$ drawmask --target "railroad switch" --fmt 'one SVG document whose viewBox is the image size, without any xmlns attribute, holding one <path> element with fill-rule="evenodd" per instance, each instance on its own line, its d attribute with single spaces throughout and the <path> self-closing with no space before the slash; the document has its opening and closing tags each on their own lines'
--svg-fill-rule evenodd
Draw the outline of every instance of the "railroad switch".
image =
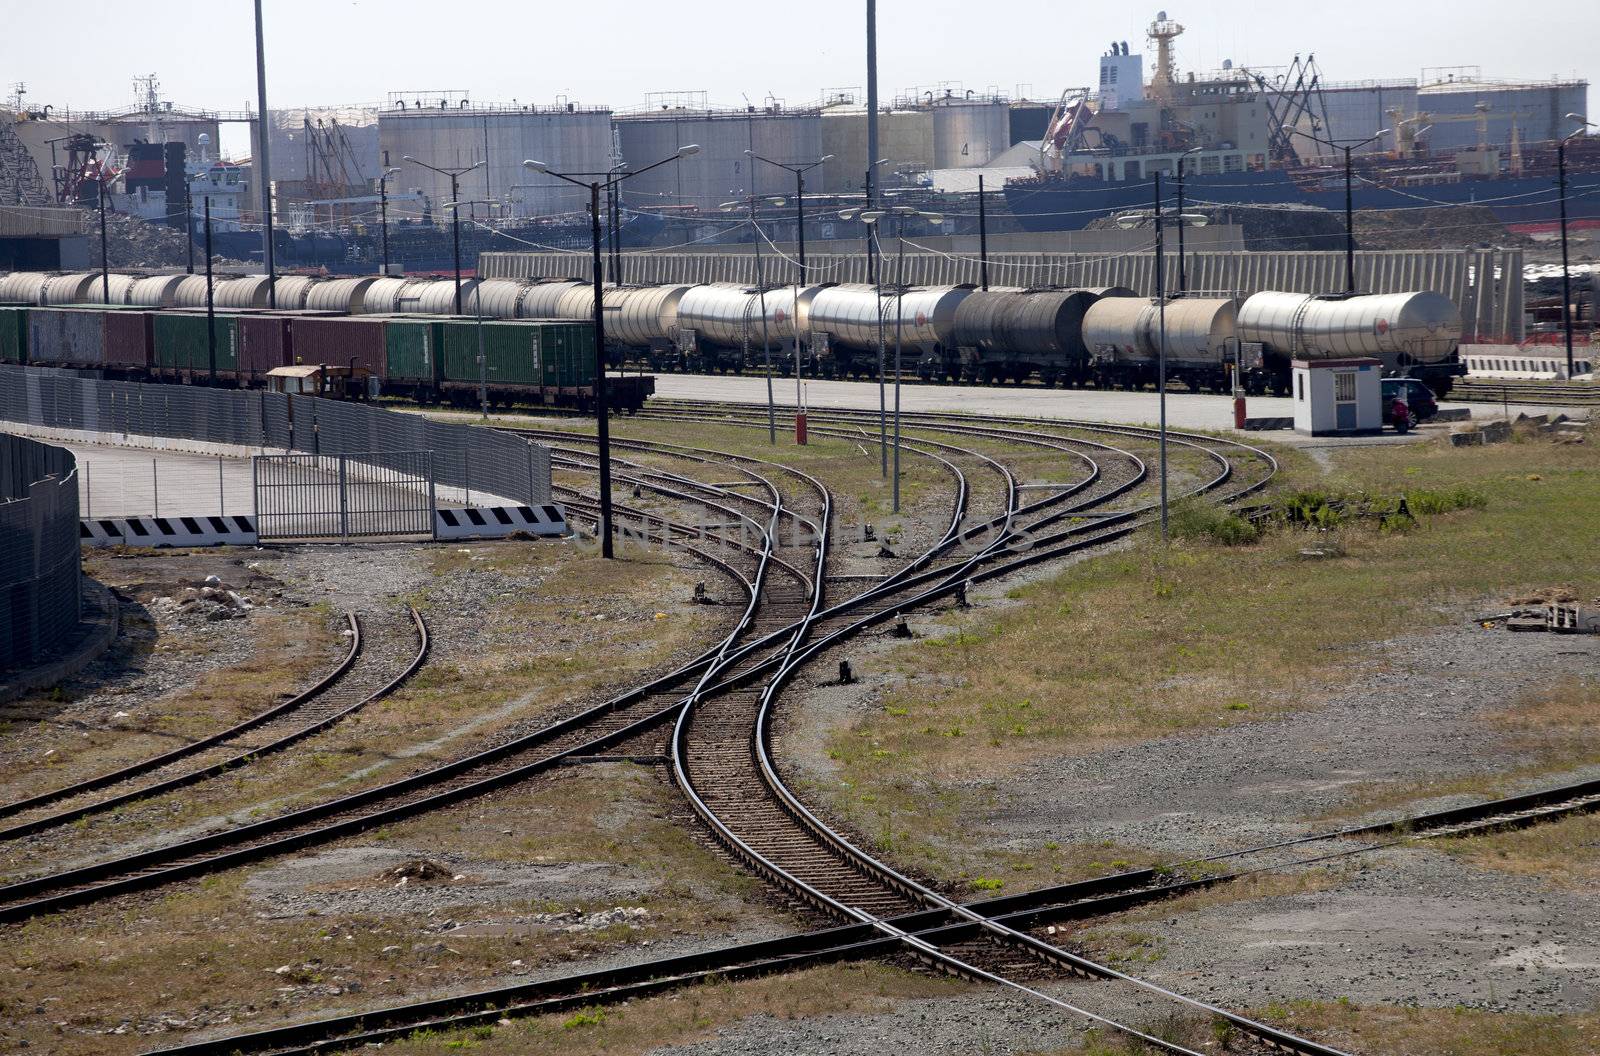
<svg viewBox="0 0 1600 1056">
<path fill-rule="evenodd" d="M 862 529 L 862 541 L 873 541 L 876 537 L 875 527 L 869 522 L 863 524 Z"/>
<path fill-rule="evenodd" d="M 893 630 L 893 636 L 899 638 L 909 638 L 913 637 L 912 631 L 908 624 L 904 615 L 897 615 Z"/>
<path fill-rule="evenodd" d="M 839 684 L 844 685 L 848 685 L 853 684 L 855 680 L 849 660 L 841 660 L 838 665 L 839 679 Z"/>
<path fill-rule="evenodd" d="M 955 606 L 960 609 L 967 609 L 971 607 L 968 597 L 967 584 L 964 580 L 958 586 L 955 595 Z"/>
</svg>

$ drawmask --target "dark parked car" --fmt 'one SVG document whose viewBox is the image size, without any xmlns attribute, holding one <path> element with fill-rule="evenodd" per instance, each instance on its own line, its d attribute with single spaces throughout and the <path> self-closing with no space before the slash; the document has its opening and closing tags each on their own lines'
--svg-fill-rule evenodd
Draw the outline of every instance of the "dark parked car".
<svg viewBox="0 0 1600 1056">
<path fill-rule="evenodd" d="M 1388 378 L 1382 380 L 1383 424 L 1395 425 L 1401 432 L 1435 416 L 1438 410 L 1438 405 L 1431 390 L 1422 381 L 1412 378 Z M 1393 412 L 1396 399 L 1402 399 L 1408 407 L 1410 420 L 1404 423 L 1395 423 Z"/>
</svg>

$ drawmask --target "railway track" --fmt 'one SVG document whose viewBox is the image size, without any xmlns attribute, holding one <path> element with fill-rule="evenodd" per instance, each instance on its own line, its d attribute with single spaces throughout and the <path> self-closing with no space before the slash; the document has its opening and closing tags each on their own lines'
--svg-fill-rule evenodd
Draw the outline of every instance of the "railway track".
<svg viewBox="0 0 1600 1056">
<path fill-rule="evenodd" d="M 762 607 L 756 604 L 767 575 L 782 579 L 790 591 L 813 591 L 815 578 L 768 546 L 758 549 L 732 544 L 741 557 L 731 559 L 702 548 L 700 555 L 744 585 L 751 600 L 733 633 L 679 669 L 596 706 L 452 762 L 389 783 L 274 817 L 145 851 L 66 870 L 28 877 L 0 888 L 0 922 L 16 920 L 283 853 L 457 802 L 626 742 L 666 720 L 685 695 L 723 669 L 730 658 L 742 658 L 772 634 L 797 622 L 793 599 L 779 594 Z M 795 514 L 784 506 L 779 488 L 770 484 L 772 521 Z M 424 640 L 410 666 L 383 691 L 391 691 L 420 666 L 427 648 Z M 744 637 L 752 641 L 734 654 L 733 644 Z M 776 537 L 768 524 L 762 537 Z"/>
<path fill-rule="evenodd" d="M 1044 537 L 1045 551 L 993 561 L 1028 523 L 1005 531 L 979 556 L 937 562 L 938 546 L 845 604 L 814 611 L 805 630 L 790 635 L 779 670 L 762 685 L 708 686 L 686 702 L 674 730 L 675 768 L 718 838 L 778 885 L 850 923 L 800 936 L 625 968 L 379 1010 L 162 1050 L 171 1053 L 243 1051 L 327 1052 L 384 1041 L 418 1029 L 460 1027 L 646 995 L 700 980 L 750 977 L 830 960 L 879 955 L 908 947 L 930 960 L 1070 1008 L 975 962 L 994 938 L 1012 950 L 1077 972 L 1150 988 L 1145 984 L 1057 949 L 1025 930 L 1053 919 L 1095 915 L 1248 875 L 1255 867 L 1189 879 L 1167 871 L 1143 870 L 959 907 L 857 850 L 813 816 L 783 785 L 767 746 L 772 705 L 786 678 L 848 635 L 914 605 L 929 604 L 970 580 L 1005 574 L 1022 565 L 1083 549 L 1131 527 L 1075 524 Z M 1452 833 L 1533 821 L 1600 804 L 1600 782 L 1568 802 L 1537 795 L 1483 806 L 1310 837 L 1292 844 L 1387 833 L 1375 846 L 1419 837 L 1430 827 Z M 1234 503 L 1262 488 L 1276 468 L 1269 455 L 1234 444 L 1228 454 L 1214 454 L 1217 471 L 1197 489 Z M 1330 1055 L 1334 1050 L 1155 988 L 1157 992 L 1207 1013 L 1224 1016 L 1281 1051 Z M 1256 480 L 1237 480 L 1235 460 L 1266 467 Z M 1033 511 L 1054 525 L 1070 516 L 1041 504 Z M 1145 477 L 1142 462 L 1136 480 L 1107 488 L 1122 496 Z M 1146 1042 L 1165 1051 L 1184 1052 L 1182 1047 L 1147 1037 Z M 1013 499 L 1002 521 L 1013 522 L 1023 508 Z M 1002 972 L 1024 967 L 1015 959 L 993 964 Z M 1116 514 L 1117 519 L 1149 513 L 1147 505 Z M 1149 442 L 1148 430 L 1121 434 Z M 1289 843 L 1258 849 L 1262 853 L 1280 850 Z M 764 802 L 751 804 L 755 786 Z M 1336 853 L 1361 853 L 1371 846 Z"/>
<path fill-rule="evenodd" d="M 413 607 L 398 611 L 375 610 L 362 617 L 346 614 L 351 644 L 338 665 L 310 688 L 223 731 L 137 763 L 0 808 L 0 819 L 24 815 L 42 807 L 77 800 L 69 809 L 29 817 L 0 828 L 0 840 L 17 839 L 206 780 L 282 750 L 343 720 L 389 691 L 395 671 L 406 669 L 420 642 L 425 653 L 428 633 L 423 616 Z M 93 793 L 109 793 L 90 799 Z"/>
<path fill-rule="evenodd" d="M 902 943 L 867 922 L 836 925 L 798 934 L 536 982 L 518 984 L 336 1016 L 154 1050 L 149 1056 L 224 1056 L 231 1053 L 316 1054 L 344 1051 L 402 1038 L 417 1030 L 450 1030 L 493 1024 L 505 1018 L 569 1011 L 590 1005 L 618 1003 L 700 983 L 753 978 L 829 963 L 880 957 L 895 953 Z M 1143 869 L 967 903 L 964 909 L 1014 928 L 1032 930 L 1074 919 L 1089 919 L 1235 881 L 1251 873 L 1242 870 L 1183 881 L 1168 870 Z M 1369 826 L 1314 835 L 1296 843 L 1332 842 L 1365 832 L 1414 841 L 1523 827 L 1600 808 L 1600 781 L 1590 781 L 1439 812 L 1403 817 Z M 936 945 L 969 943 L 979 935 L 977 925 L 936 907 L 889 919 L 896 928 Z M 1362 854 L 1392 843 L 1382 840 L 1355 850 Z M 1282 848 L 1283 843 L 1236 853 L 1253 854 Z"/>
</svg>

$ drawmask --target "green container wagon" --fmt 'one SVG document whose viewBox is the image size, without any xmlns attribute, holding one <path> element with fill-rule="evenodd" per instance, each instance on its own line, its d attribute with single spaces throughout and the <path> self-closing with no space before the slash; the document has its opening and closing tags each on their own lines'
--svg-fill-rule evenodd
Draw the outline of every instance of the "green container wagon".
<svg viewBox="0 0 1600 1056">
<path fill-rule="evenodd" d="M 385 320 L 385 381 L 413 387 L 419 385 L 436 386 L 441 376 L 446 323 L 442 320 L 393 315 Z"/>
<path fill-rule="evenodd" d="M 480 343 L 480 324 L 484 363 L 482 376 L 491 387 L 510 386 L 537 388 L 543 384 L 542 351 L 543 324 L 512 321 L 487 321 L 461 320 L 446 325 L 444 380 L 475 384 L 481 379 L 478 358 Z"/>
<path fill-rule="evenodd" d="M 0 362 L 18 364 L 28 363 L 28 342 L 29 320 L 27 307 L 17 306 L 15 307 L 0 307 Z"/>
<path fill-rule="evenodd" d="M 210 372 L 210 355 L 207 340 L 207 315 L 202 312 L 163 312 L 155 316 L 153 330 L 156 368 L 167 371 Z M 235 373 L 238 367 L 238 336 L 235 315 L 218 313 L 215 317 L 216 368 L 219 373 Z"/>
</svg>

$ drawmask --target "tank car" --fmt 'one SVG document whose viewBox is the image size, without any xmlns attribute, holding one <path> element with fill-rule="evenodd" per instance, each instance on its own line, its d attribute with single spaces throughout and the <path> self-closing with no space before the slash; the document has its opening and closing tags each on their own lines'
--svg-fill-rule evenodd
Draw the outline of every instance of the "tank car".
<svg viewBox="0 0 1600 1056">
<path fill-rule="evenodd" d="M 1119 297 L 1097 300 L 1084 315 L 1083 336 L 1090 358 L 1089 369 L 1098 387 L 1138 388 L 1159 383 L 1163 344 L 1168 383 L 1181 382 L 1194 391 L 1221 391 L 1230 386 L 1230 367 L 1240 359 L 1236 322 L 1239 301 L 1225 298 L 1181 298 L 1161 301 Z M 1247 387 L 1259 391 L 1262 380 L 1247 373 L 1242 379 Z"/>
<path fill-rule="evenodd" d="M 1462 333 L 1461 315 L 1455 304 L 1442 294 L 1429 291 L 1387 294 L 1326 297 L 1266 290 L 1247 298 L 1238 315 L 1240 340 L 1260 345 L 1268 372 L 1286 380 L 1293 359 L 1368 357 L 1381 359 L 1386 374 L 1416 377 L 1428 384 L 1440 397 L 1448 393 L 1454 378 L 1465 373 L 1458 351 Z"/>
<path fill-rule="evenodd" d="M 1102 296 L 1132 296 L 1132 291 L 1120 287 L 1101 290 L 1079 289 L 994 289 L 975 292 L 961 303 L 956 313 L 954 340 L 960 352 L 955 366 L 964 380 L 987 382 L 1011 381 L 1019 383 L 1036 372 L 1047 387 L 1057 383 L 1080 384 L 1088 377 L 1088 353 L 1081 330 L 1086 311 Z"/>
<path fill-rule="evenodd" d="M 901 292 L 862 284 L 843 284 L 818 290 L 812 298 L 807 314 L 809 342 L 821 373 L 830 377 L 875 376 L 880 339 L 887 359 L 892 359 L 897 340 L 902 351 L 902 370 L 909 366 L 922 374 L 946 370 L 947 355 L 953 352 L 957 310 L 974 291 L 973 286 L 910 287 Z"/>
<path fill-rule="evenodd" d="M 730 371 L 741 374 L 748 362 L 761 362 L 767 354 L 782 351 L 786 343 L 794 338 L 795 295 L 791 287 L 762 288 L 738 283 L 716 283 L 689 287 L 676 302 L 675 345 L 684 357 L 685 369 L 700 371 Z"/>
</svg>

